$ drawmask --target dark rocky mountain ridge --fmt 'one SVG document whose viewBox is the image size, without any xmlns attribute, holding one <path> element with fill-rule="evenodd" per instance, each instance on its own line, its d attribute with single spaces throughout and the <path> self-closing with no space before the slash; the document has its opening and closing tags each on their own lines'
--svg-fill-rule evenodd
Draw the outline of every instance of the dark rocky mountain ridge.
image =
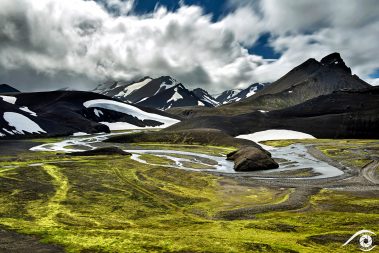
<svg viewBox="0 0 379 253">
<path fill-rule="evenodd" d="M 196 120 L 190 119 L 181 122 L 164 130 L 167 131 L 178 131 L 201 128 L 209 128 L 218 129 L 234 136 L 256 132 L 271 129 L 285 129 L 303 132 L 310 134 L 318 138 L 379 138 L 379 87 L 370 87 L 370 88 L 359 90 L 353 90 L 337 91 L 330 94 L 317 97 L 300 104 L 283 109 L 266 112 L 255 112 L 233 116 L 207 116 L 197 117 Z"/>
</svg>

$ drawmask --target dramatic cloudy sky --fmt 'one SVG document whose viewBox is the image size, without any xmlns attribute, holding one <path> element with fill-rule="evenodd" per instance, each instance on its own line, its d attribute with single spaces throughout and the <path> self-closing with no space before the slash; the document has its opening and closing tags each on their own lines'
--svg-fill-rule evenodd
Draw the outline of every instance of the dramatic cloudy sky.
<svg viewBox="0 0 379 253">
<path fill-rule="evenodd" d="M 191 88 L 202 87 L 214 93 L 229 88 L 244 87 L 253 82 L 267 82 L 275 80 L 295 66 L 312 57 L 319 60 L 328 53 L 338 51 L 356 74 L 373 84 L 379 84 L 379 5 L 377 0 L 308 0 L 249 0 L 184 0 L 180 1 L 168 0 L 155 1 L 148 0 L 0 0 L 0 83 L 9 83 L 22 90 L 48 90 L 70 87 L 76 89 L 91 89 L 98 83 L 108 80 L 132 80 L 148 75 L 153 77 L 171 75 Z"/>
</svg>

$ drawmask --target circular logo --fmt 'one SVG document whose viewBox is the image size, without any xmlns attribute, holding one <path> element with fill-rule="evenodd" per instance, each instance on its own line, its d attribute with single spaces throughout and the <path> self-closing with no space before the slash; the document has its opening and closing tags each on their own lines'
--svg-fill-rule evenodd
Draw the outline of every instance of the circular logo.
<svg viewBox="0 0 379 253">
<path fill-rule="evenodd" d="M 371 247 L 373 242 L 373 241 L 370 235 L 366 234 L 364 235 L 362 235 L 359 240 L 360 245 L 363 249 L 367 249 Z"/>
</svg>

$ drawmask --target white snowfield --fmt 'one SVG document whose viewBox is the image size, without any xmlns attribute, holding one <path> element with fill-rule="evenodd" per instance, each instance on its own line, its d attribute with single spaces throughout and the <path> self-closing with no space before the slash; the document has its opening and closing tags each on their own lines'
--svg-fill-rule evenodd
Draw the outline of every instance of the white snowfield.
<svg viewBox="0 0 379 253">
<path fill-rule="evenodd" d="M 271 129 L 273 130 L 268 130 L 257 132 L 250 134 L 236 136 L 236 138 L 238 138 L 250 140 L 255 142 L 262 146 L 263 148 L 268 149 L 272 149 L 272 147 L 261 144 L 259 144 L 259 142 L 271 140 L 276 140 L 297 139 L 315 139 L 315 137 L 311 135 L 301 132 L 291 130 L 279 129 Z"/>
<path fill-rule="evenodd" d="M 0 95 L 0 98 L 4 101 L 12 104 L 16 104 L 15 103 L 17 99 L 16 97 L 10 96 Z"/>
<path fill-rule="evenodd" d="M 16 128 L 17 133 L 21 134 L 25 134 L 25 132 L 32 133 L 46 133 L 39 125 L 27 117 L 21 114 L 13 112 L 5 112 L 3 116 L 4 120 L 8 122 L 9 126 Z"/>
<path fill-rule="evenodd" d="M 157 121 L 163 123 L 163 125 L 160 125 L 159 128 L 164 128 L 170 126 L 179 122 L 179 120 L 174 119 L 156 114 L 146 112 L 134 106 L 120 102 L 104 99 L 96 99 L 94 100 L 90 100 L 82 104 L 87 108 L 91 108 L 93 107 L 106 109 L 130 115 L 139 119 L 140 120 L 152 120 Z M 117 122 L 113 123 L 105 122 L 101 122 L 101 123 L 109 126 L 111 130 L 118 130 L 135 129 L 139 129 L 140 127 L 124 122 Z M 150 127 L 145 127 L 148 128 Z"/>
<path fill-rule="evenodd" d="M 77 137 L 82 136 L 86 136 L 90 134 L 83 132 L 77 132 L 75 133 L 71 136 Z"/>
</svg>

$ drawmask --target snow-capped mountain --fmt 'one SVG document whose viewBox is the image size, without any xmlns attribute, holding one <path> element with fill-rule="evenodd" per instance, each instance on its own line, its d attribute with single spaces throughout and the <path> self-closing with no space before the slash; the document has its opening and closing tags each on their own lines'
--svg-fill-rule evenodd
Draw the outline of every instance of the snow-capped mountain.
<svg viewBox="0 0 379 253">
<path fill-rule="evenodd" d="M 10 95 L 0 95 L 0 138 L 19 138 L 39 136 L 51 136 L 70 135 L 79 132 L 89 133 L 108 132 L 114 130 L 148 128 L 164 128 L 180 121 L 165 113 L 155 109 L 145 108 L 121 102 L 103 95 L 90 92 L 72 91 L 52 91 L 50 92 L 14 93 Z"/>
<path fill-rule="evenodd" d="M 220 103 L 212 96 L 205 90 L 201 88 L 197 88 L 193 90 L 193 92 L 204 104 L 208 104 L 209 107 L 215 107 L 219 105 Z"/>
<path fill-rule="evenodd" d="M 105 83 L 98 86 L 94 91 L 94 92 L 109 96 L 127 102 L 137 103 L 143 100 L 151 97 L 167 89 L 169 89 L 179 84 L 176 80 L 168 76 L 163 76 L 158 78 L 154 79 L 150 77 L 145 77 L 135 82 L 131 82 L 127 83 L 123 82 L 119 82 Z"/>
<path fill-rule="evenodd" d="M 181 83 L 175 86 L 160 92 L 153 96 L 142 100 L 137 102 L 137 105 L 139 105 L 152 108 L 156 108 L 162 110 L 166 110 L 175 107 L 198 106 L 213 106 L 205 102 L 204 102 L 197 97 L 194 93 L 185 88 Z"/>
<path fill-rule="evenodd" d="M 216 99 L 220 104 L 226 104 L 234 102 L 237 102 L 241 100 L 249 97 L 255 94 L 256 92 L 261 90 L 269 84 L 267 83 L 255 83 L 244 89 L 237 89 L 227 90 L 217 96 Z"/>
<path fill-rule="evenodd" d="M 219 94 L 214 95 L 215 98 L 218 103 L 219 101 L 219 104 L 227 104 L 229 100 L 233 98 L 235 96 L 240 92 L 241 92 L 241 89 L 230 89 L 232 90 L 227 90 Z"/>
<path fill-rule="evenodd" d="M 193 92 L 189 90 L 176 80 L 169 76 L 164 76 L 154 79 L 150 77 L 146 77 L 136 82 L 127 83 L 123 82 L 116 82 L 101 84 L 93 91 L 101 94 L 127 102 L 133 103 L 147 107 L 165 110 L 175 107 L 194 106 L 202 106 L 213 107 L 219 104 L 205 91 L 201 92 L 201 95 L 198 96 Z"/>
</svg>

